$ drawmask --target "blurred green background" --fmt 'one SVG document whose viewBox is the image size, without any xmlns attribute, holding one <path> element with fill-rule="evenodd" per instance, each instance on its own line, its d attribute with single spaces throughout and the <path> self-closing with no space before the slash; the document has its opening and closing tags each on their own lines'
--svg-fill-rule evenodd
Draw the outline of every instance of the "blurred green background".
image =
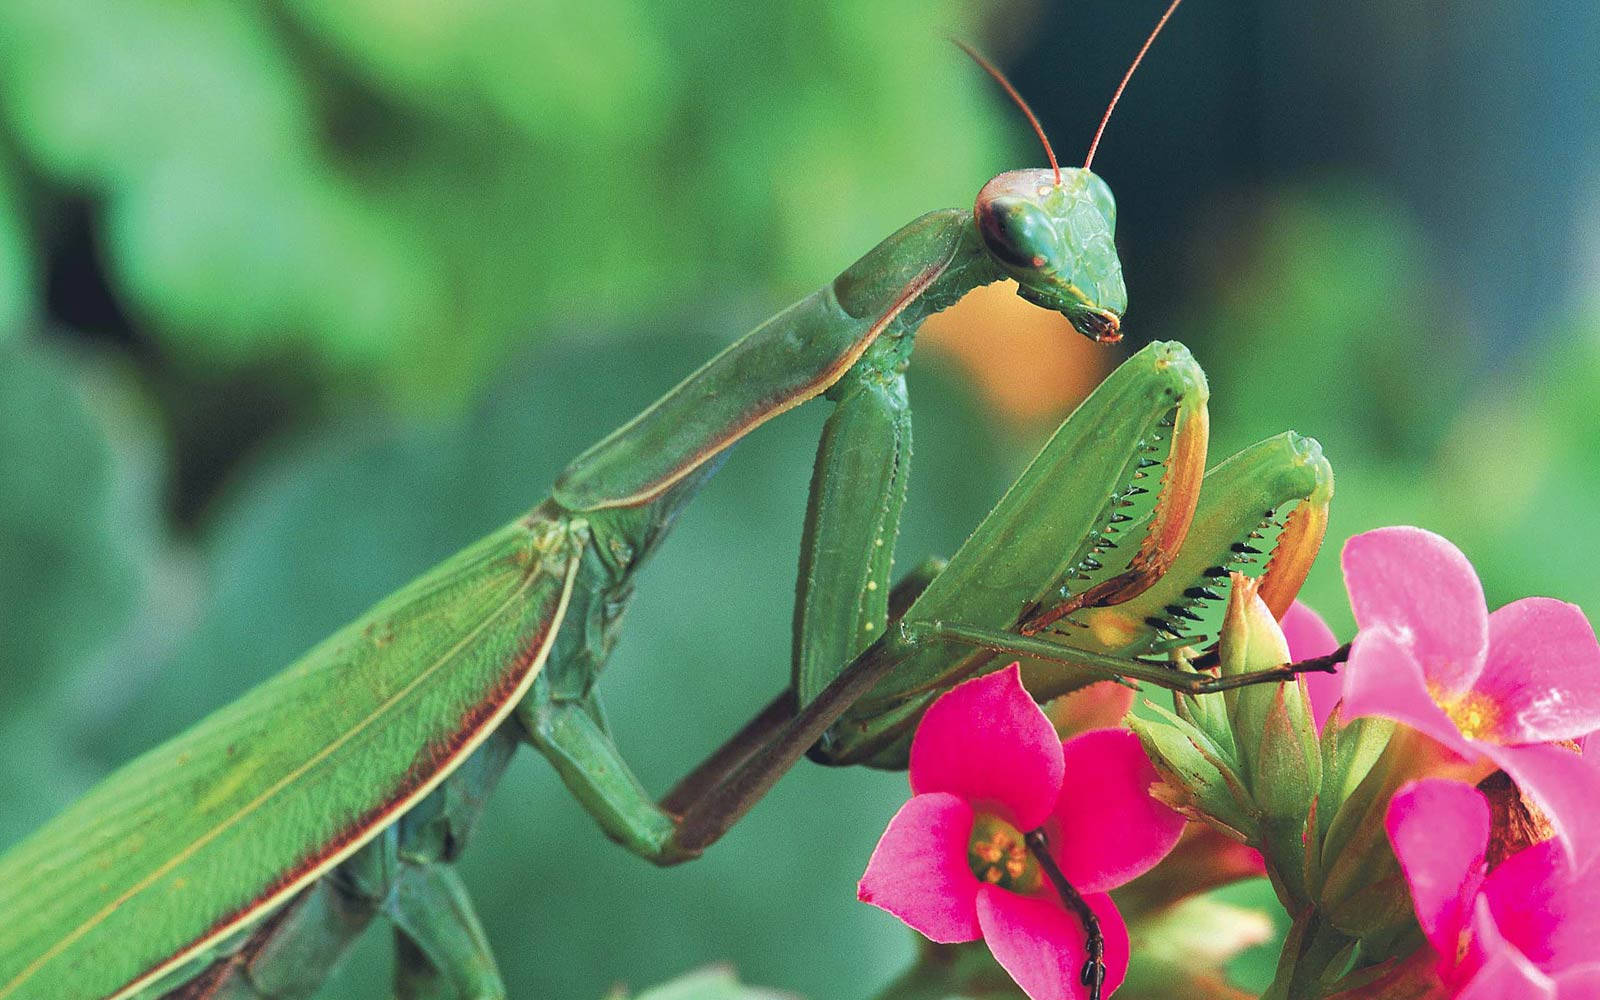
<svg viewBox="0 0 1600 1000">
<path fill-rule="evenodd" d="M 12 842 L 121 761 L 239 694 L 415 572 L 536 502 L 565 461 L 669 387 L 722 344 L 823 281 L 917 213 L 969 201 L 992 172 L 1042 161 L 1018 115 L 940 35 L 971 38 L 1013 74 L 1069 163 L 1077 159 L 1117 78 L 1160 10 L 1155 3 L 648 4 L 640 1 L 9 0 L 0 9 L 0 847 Z M 1339 474 L 1330 544 L 1306 597 L 1348 629 L 1335 553 L 1343 537 L 1381 523 L 1419 523 L 1455 538 L 1481 570 L 1493 605 L 1532 592 L 1600 605 L 1600 76 L 1600 9 L 1553 1 L 1448 5 L 1190 0 L 1134 81 L 1095 162 L 1119 196 L 1119 238 L 1130 288 L 1129 341 L 1184 339 L 1211 374 L 1215 456 L 1289 427 L 1321 438 Z M 726 958 L 749 980 L 832 1000 L 867 998 L 910 960 L 911 939 L 893 919 L 854 902 L 854 880 L 905 790 L 902 776 L 801 768 L 702 862 L 658 872 L 601 840 L 540 760 L 524 754 L 507 778 L 464 865 L 514 995 L 588 998 Z M 743 443 L 648 571 L 603 687 L 621 741 L 652 788 L 664 789 L 785 682 L 793 565 L 820 409 L 805 408 Z M 912 377 L 918 450 L 899 565 L 953 550 L 1048 432 L 1114 359 L 1005 293 L 977 297 L 927 335 Z M 387 937 L 371 934 L 324 996 L 386 996 Z"/>
</svg>

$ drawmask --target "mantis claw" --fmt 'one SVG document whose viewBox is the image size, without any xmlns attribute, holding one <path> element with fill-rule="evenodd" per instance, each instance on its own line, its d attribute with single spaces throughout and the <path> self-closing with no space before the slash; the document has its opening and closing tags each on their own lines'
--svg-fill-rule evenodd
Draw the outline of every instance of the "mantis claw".
<svg viewBox="0 0 1600 1000">
<path fill-rule="evenodd" d="M 1325 534 L 1333 487 L 1332 471 L 1316 441 L 1291 433 L 1268 439 L 1226 460 L 1207 474 L 1188 534 L 1152 565 L 1163 565 L 1164 573 L 1133 598 L 1106 602 L 1081 614 L 1089 630 L 1067 638 L 1068 644 L 1139 654 L 1186 645 L 1201 646 L 1215 638 L 1229 587 L 1228 573 L 1258 565 L 1264 592 L 1275 615 L 1285 612 L 1304 581 Z M 1287 517 L 1279 519 L 1279 511 L 1293 505 Z"/>
<path fill-rule="evenodd" d="M 1209 437 L 1208 392 L 1200 380 L 1172 398 L 1173 405 L 1137 443 L 1128 483 L 1111 495 L 1103 523 L 1068 575 L 1070 580 L 1089 583 L 1070 594 L 1062 590 L 1063 599 L 1047 606 L 1035 601 L 1019 619 L 1016 629 L 1023 635 L 1035 635 L 1080 610 L 1122 603 L 1141 594 L 1165 574 L 1189 530 L 1199 498 Z M 1120 570 L 1108 569 L 1109 551 L 1120 547 L 1111 535 L 1138 536 L 1140 545 Z M 1162 478 L 1153 486 L 1140 485 L 1159 466 Z M 1165 450 L 1165 458 L 1149 457 Z M 1140 518 L 1138 508 L 1148 511 Z"/>
</svg>

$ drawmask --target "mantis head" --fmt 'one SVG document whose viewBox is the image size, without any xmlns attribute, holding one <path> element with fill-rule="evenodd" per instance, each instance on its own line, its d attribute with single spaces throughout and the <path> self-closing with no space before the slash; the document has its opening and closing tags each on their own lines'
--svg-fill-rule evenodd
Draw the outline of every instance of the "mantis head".
<svg viewBox="0 0 1600 1000">
<path fill-rule="evenodd" d="M 1003 273 L 1018 281 L 1023 299 L 1063 313 L 1078 331 L 1098 342 L 1115 343 L 1121 339 L 1120 322 L 1128 302 L 1119 259 L 1114 246 L 1115 203 L 1109 187 L 1090 170 L 1101 136 L 1130 78 L 1181 1 L 1172 0 L 1122 78 L 1100 122 L 1081 168 L 1061 168 L 1038 117 L 1002 72 L 969 45 L 957 39 L 952 40 L 1004 89 L 1030 123 L 1047 155 L 1051 168 L 1004 172 L 989 181 L 979 193 L 974 211 L 978 230 L 989 253 Z"/>
<path fill-rule="evenodd" d="M 1121 339 L 1120 322 L 1128 300 L 1120 263 L 1113 241 L 1116 204 L 1106 183 L 1086 168 L 1065 168 L 1056 173 L 1049 169 L 1016 170 L 998 175 L 982 187 L 973 209 L 977 228 L 990 255 L 1003 273 L 1019 282 L 1019 295 L 1030 302 L 1063 313 L 1079 332 L 1099 342 L 1113 343 Z"/>
</svg>

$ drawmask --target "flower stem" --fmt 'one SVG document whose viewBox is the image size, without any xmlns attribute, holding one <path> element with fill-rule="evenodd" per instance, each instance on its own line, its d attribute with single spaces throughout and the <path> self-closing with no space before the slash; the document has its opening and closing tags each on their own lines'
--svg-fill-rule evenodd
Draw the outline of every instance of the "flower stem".
<svg viewBox="0 0 1600 1000">
<path fill-rule="evenodd" d="M 1336 964 L 1349 958 L 1348 949 L 1354 940 L 1330 925 L 1316 909 L 1309 908 L 1297 914 L 1284 944 L 1274 981 L 1262 995 L 1262 1000 L 1317 1000 L 1324 996 L 1324 986 Z"/>
<path fill-rule="evenodd" d="M 1105 940 L 1097 917 L 1081 894 L 1063 875 L 1051 854 L 1046 833 L 1040 828 L 1026 834 L 1027 845 L 1066 906 L 1075 912 L 1085 929 L 1087 957 L 1080 973 L 1080 982 L 1089 989 L 1089 1000 L 1101 1000 L 1103 984 L 1106 977 L 1105 955 Z"/>
</svg>

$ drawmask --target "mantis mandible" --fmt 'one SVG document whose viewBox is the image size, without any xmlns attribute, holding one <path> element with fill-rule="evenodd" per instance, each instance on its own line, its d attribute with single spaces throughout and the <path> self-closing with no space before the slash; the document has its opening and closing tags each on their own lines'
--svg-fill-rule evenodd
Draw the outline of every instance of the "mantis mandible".
<svg viewBox="0 0 1600 1000">
<path fill-rule="evenodd" d="M 797 759 L 902 767 L 910 731 L 931 697 L 999 655 L 1022 658 L 1038 698 L 1113 675 L 1198 693 L 1292 675 L 1293 665 L 1240 679 L 1179 672 L 1147 655 L 1202 641 L 1206 609 L 1221 599 L 1227 570 L 1269 554 L 1262 593 L 1280 614 L 1299 588 L 1324 529 L 1332 475 L 1315 442 L 1288 434 L 1265 441 L 1205 474 L 1207 389 L 1203 373 L 1180 344 L 1154 344 L 1134 356 L 1071 416 L 948 564 L 929 562 L 893 584 L 890 559 L 907 481 L 911 423 L 904 376 L 918 325 L 977 286 L 1010 277 L 1025 300 L 1062 313 L 1082 335 L 1114 342 L 1126 304 L 1109 187 L 1085 167 L 1017 170 L 990 179 L 971 210 L 937 210 L 904 226 L 822 288 L 760 325 L 565 468 L 543 503 L 391 595 L 265 684 L 117 771 L 65 812 L 0 858 L 0 1000 L 309 998 L 348 945 L 380 914 L 395 929 L 397 992 L 402 998 L 499 998 L 505 993 L 468 895 L 452 864 L 519 743 L 541 751 L 604 832 L 631 851 L 662 865 L 692 859 L 725 833 Z M 773 703 L 658 803 L 645 791 L 611 739 L 594 689 L 640 569 L 732 445 L 762 423 L 818 395 L 835 403 L 820 442 L 801 541 L 791 684 Z"/>
</svg>

